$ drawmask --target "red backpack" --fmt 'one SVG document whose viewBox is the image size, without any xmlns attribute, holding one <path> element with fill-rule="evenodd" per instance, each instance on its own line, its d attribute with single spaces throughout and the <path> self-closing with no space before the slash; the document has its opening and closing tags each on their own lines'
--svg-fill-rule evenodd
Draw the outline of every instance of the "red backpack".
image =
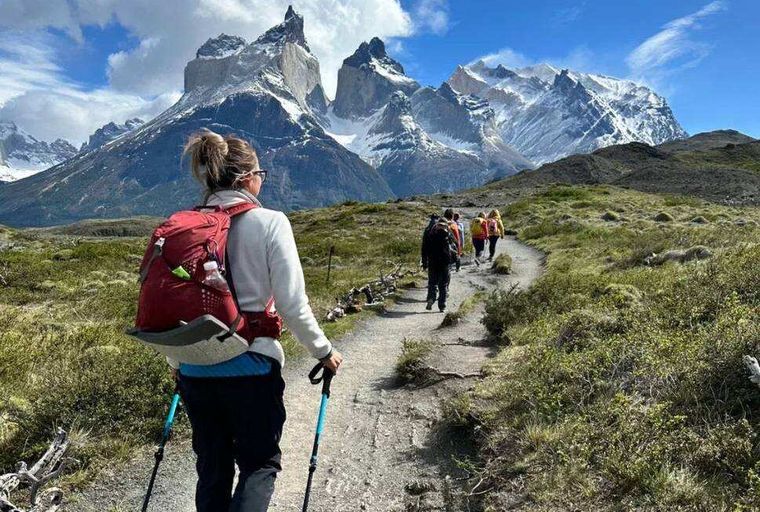
<svg viewBox="0 0 760 512">
<path fill-rule="evenodd" d="M 139 331 L 160 332 L 180 327 L 181 322 L 189 322 L 204 315 L 212 315 L 250 342 L 254 337 L 263 336 L 280 338 L 282 323 L 280 317 L 272 311 L 273 300 L 270 299 L 265 312 L 241 314 L 234 293 L 229 268 L 225 267 L 227 240 L 232 217 L 256 208 L 256 204 L 245 202 L 225 208 L 221 206 L 206 206 L 175 213 L 154 230 L 140 267 L 141 288 L 135 325 Z M 217 262 L 220 270 L 227 280 L 233 292 L 219 290 L 202 283 L 206 275 L 202 264 L 213 260 Z"/>
</svg>

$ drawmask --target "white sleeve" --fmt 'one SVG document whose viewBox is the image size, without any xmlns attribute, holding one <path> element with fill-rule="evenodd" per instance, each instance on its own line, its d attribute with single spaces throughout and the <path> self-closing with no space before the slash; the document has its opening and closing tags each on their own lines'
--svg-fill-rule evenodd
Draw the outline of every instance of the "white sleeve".
<svg viewBox="0 0 760 512">
<path fill-rule="evenodd" d="M 268 232 L 267 253 L 270 281 L 277 311 L 300 343 L 306 347 L 314 358 L 325 358 L 332 350 L 331 344 L 324 334 L 312 312 L 306 293 L 303 273 L 291 225 L 287 217 L 282 213 L 278 213 Z"/>
</svg>

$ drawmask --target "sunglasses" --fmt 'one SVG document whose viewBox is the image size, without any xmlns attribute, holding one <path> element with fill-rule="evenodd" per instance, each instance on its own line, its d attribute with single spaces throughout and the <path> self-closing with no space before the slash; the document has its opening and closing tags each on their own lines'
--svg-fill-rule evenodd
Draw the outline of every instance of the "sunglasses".
<svg viewBox="0 0 760 512">
<path fill-rule="evenodd" d="M 264 170 L 261 170 L 251 173 L 251 175 L 259 175 L 261 179 L 262 184 L 263 183 L 266 181 L 268 173 L 268 171 Z"/>
</svg>

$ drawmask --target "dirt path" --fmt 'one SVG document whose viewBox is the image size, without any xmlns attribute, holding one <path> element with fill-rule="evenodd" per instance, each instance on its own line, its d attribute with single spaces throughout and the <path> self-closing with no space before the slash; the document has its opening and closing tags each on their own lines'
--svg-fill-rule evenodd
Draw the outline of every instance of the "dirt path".
<svg viewBox="0 0 760 512">
<path fill-rule="evenodd" d="M 467 373 L 479 370 L 491 350 L 483 341 L 485 332 L 479 321 L 481 309 L 476 310 L 455 327 L 439 328 L 443 313 L 424 311 L 426 290 L 420 287 L 408 291 L 387 313 L 362 321 L 353 332 L 337 344 L 345 357 L 344 367 L 334 381 L 310 507 L 312 511 L 352 511 L 459 510 L 447 506 L 447 475 L 456 479 L 460 472 L 452 462 L 452 456 L 467 450 L 460 440 L 438 427 L 442 401 L 473 384 L 473 379 L 451 379 L 421 387 L 400 387 L 395 377 L 395 367 L 404 337 L 433 340 L 437 344 L 429 362 L 438 369 Z M 284 471 L 279 475 L 271 511 L 300 511 L 318 406 L 319 388 L 310 385 L 305 377 L 313 361 L 289 361 L 285 371 L 288 418 L 282 442 Z M 513 240 L 501 241 L 497 250 L 509 252 L 513 259 L 513 273 L 508 276 L 495 276 L 484 265 L 463 267 L 461 272 L 451 274 L 449 310 L 454 311 L 462 301 L 476 292 L 514 283 L 526 288 L 541 272 L 542 254 Z M 152 461 L 147 455 L 130 466 L 108 474 L 66 509 L 79 511 L 139 510 L 144 486 Z M 195 480 L 194 457 L 186 441 L 170 445 L 160 473 L 150 510 L 192 512 Z"/>
</svg>

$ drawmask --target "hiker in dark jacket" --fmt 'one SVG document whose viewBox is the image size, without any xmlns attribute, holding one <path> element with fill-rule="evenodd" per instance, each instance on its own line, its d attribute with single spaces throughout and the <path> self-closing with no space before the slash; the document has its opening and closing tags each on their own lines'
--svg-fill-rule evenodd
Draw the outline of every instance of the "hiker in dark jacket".
<svg viewBox="0 0 760 512">
<path fill-rule="evenodd" d="M 430 311 L 437 298 L 439 311 L 444 312 L 446 305 L 447 293 L 450 280 L 450 265 L 458 261 L 458 242 L 449 227 L 449 222 L 444 218 L 439 218 L 437 222 L 431 225 L 424 233 L 422 247 L 422 267 L 428 271 L 428 292 L 426 309 Z"/>
</svg>

